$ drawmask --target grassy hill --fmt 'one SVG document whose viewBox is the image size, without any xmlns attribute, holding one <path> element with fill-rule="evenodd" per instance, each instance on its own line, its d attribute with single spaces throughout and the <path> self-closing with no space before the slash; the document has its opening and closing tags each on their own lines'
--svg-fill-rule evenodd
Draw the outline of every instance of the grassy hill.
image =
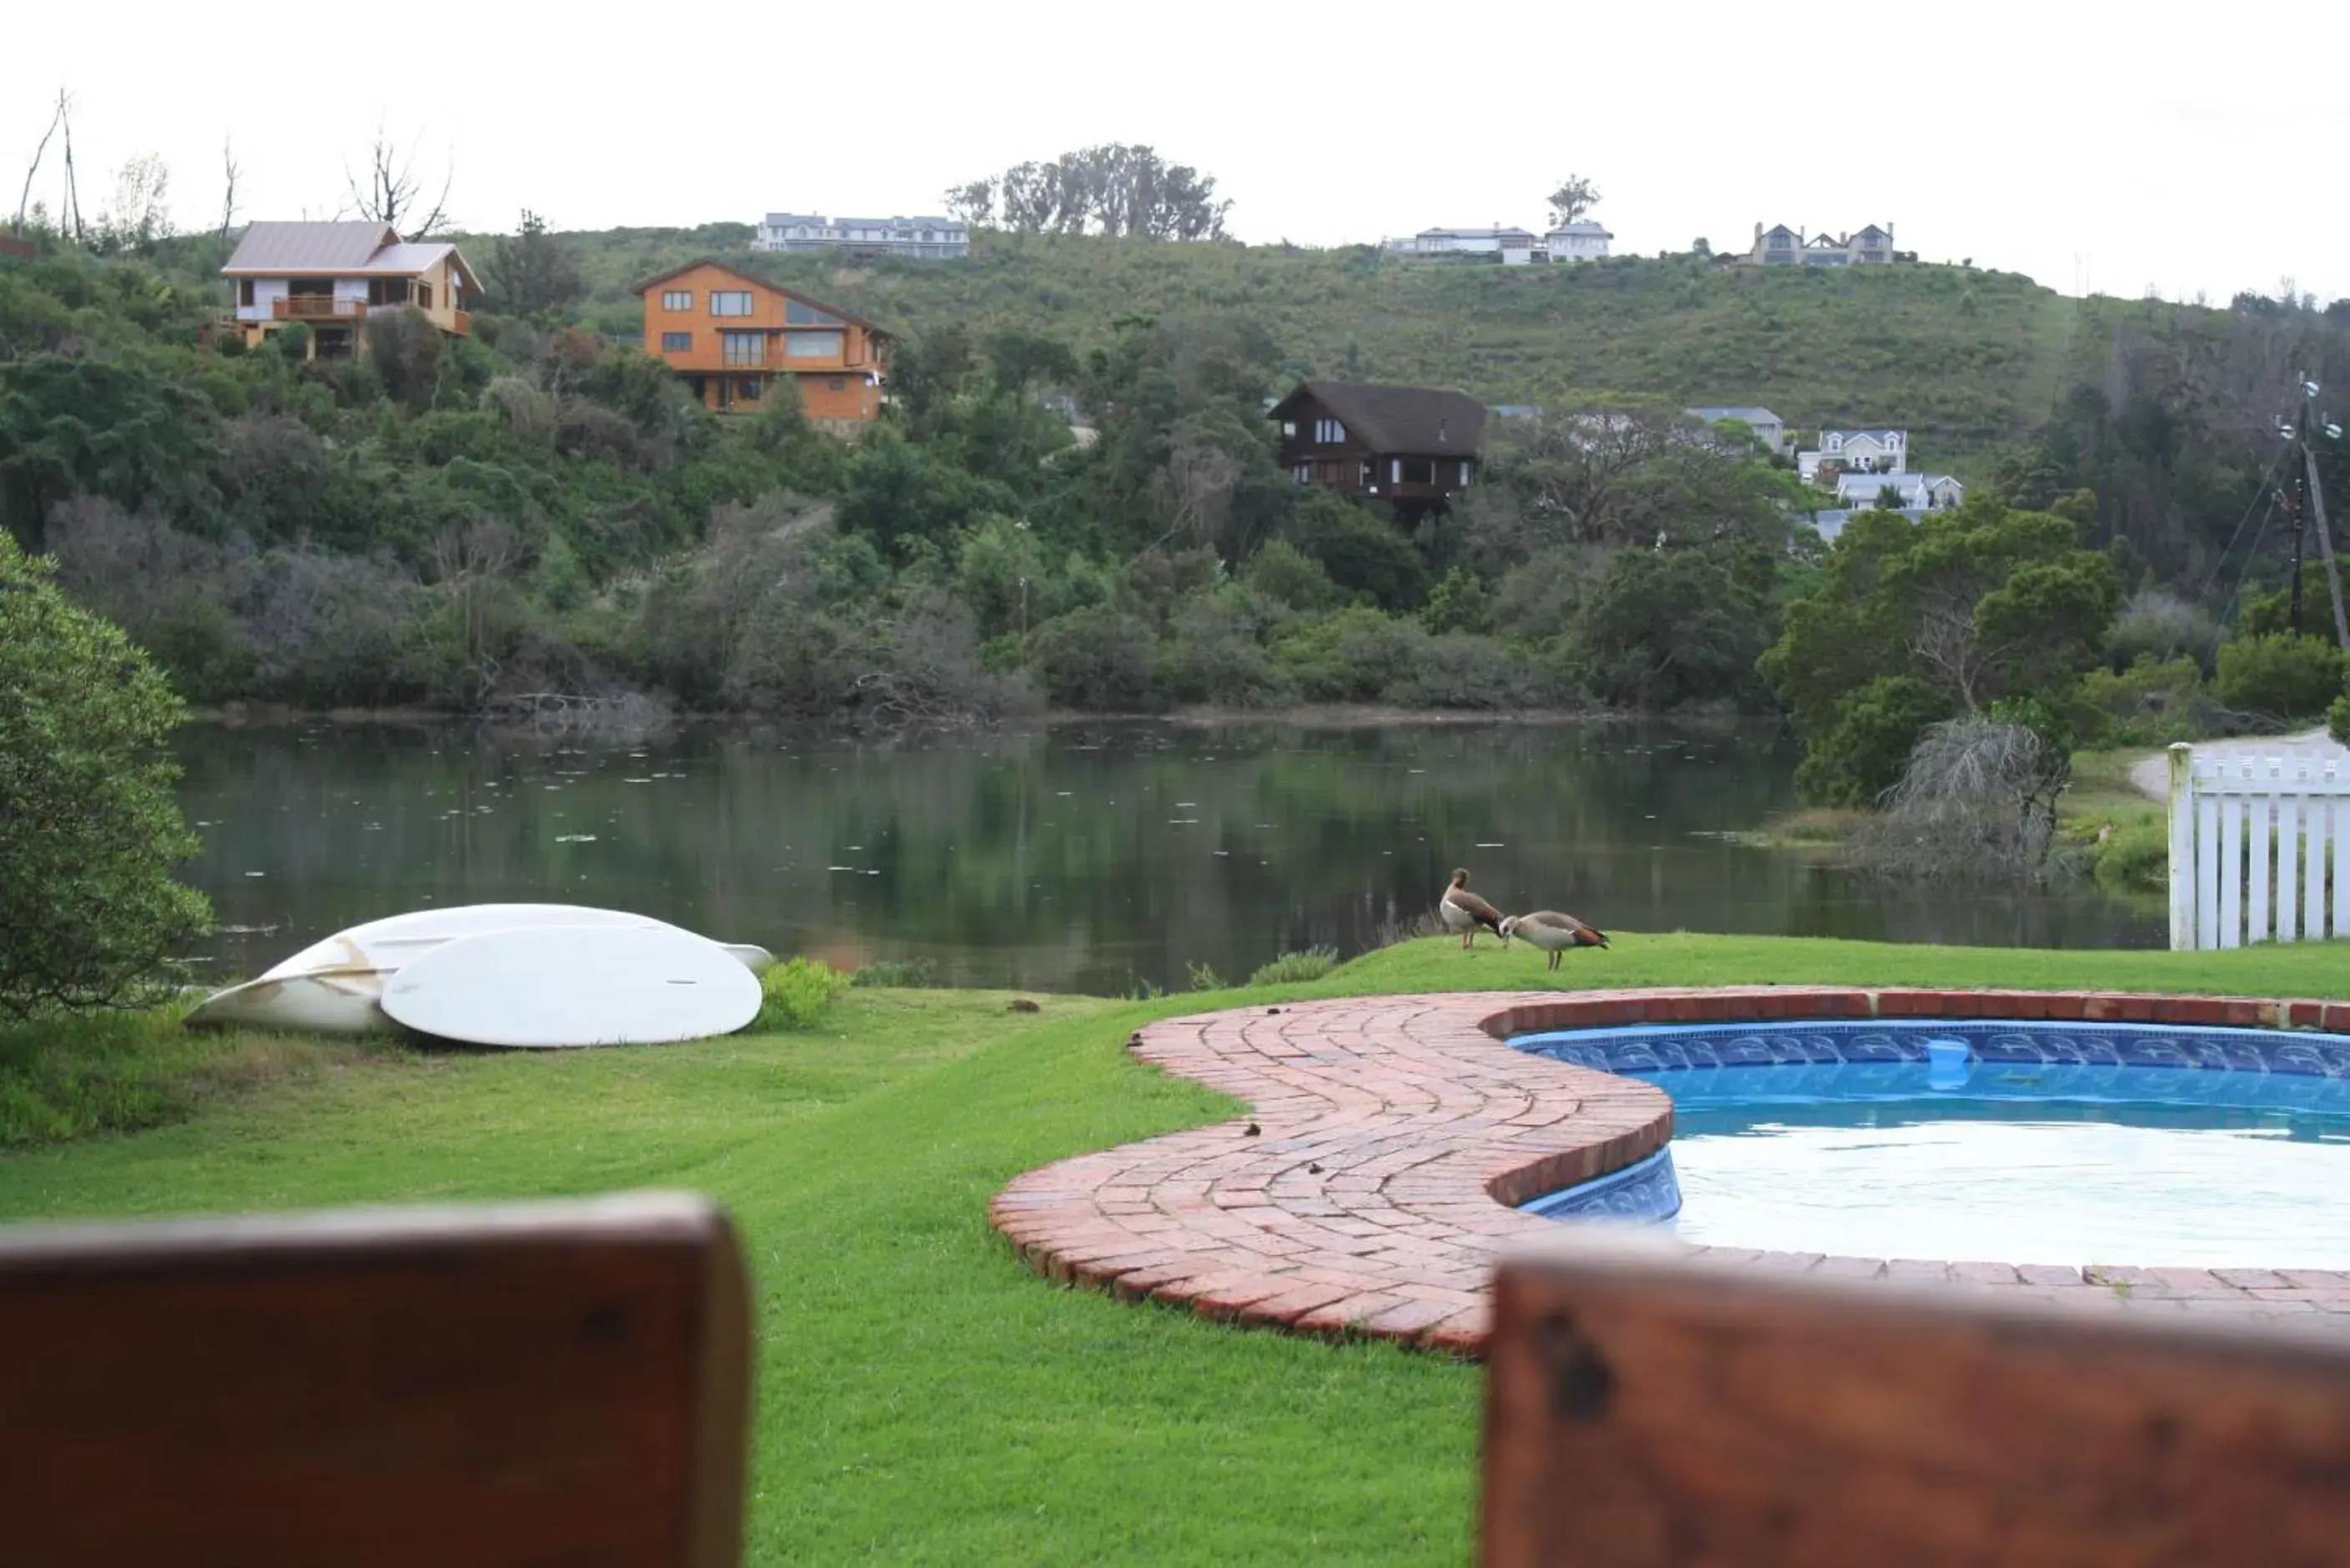
<svg viewBox="0 0 2350 1568">
<path fill-rule="evenodd" d="M 1927 265 L 1873 271 L 1724 267 L 1697 257 L 1622 258 L 1591 265 L 1510 268 L 1404 263 L 1363 247 L 1320 251 L 1277 246 L 1183 245 L 1088 237 L 984 235 L 968 261 L 936 263 L 774 255 L 750 250 L 747 225 L 716 224 L 695 230 L 629 229 L 571 234 L 591 285 L 590 316 L 604 332 L 631 337 L 641 322 L 629 284 L 684 260 L 708 254 L 914 334 L 945 322 L 1019 324 L 1088 346 L 1123 312 L 1238 314 L 1262 325 L 1297 373 L 1454 384 L 1491 403 L 1537 402 L 1587 392 L 1652 394 L 1683 401 L 1765 403 L 1796 427 L 1880 423 L 1911 429 L 1923 461 L 1977 472 L 1990 454 L 2034 433 L 2078 373 L 2100 366 L 2119 317 L 2141 309 L 2135 302 L 2069 300 L 2018 275 Z"/>
</svg>

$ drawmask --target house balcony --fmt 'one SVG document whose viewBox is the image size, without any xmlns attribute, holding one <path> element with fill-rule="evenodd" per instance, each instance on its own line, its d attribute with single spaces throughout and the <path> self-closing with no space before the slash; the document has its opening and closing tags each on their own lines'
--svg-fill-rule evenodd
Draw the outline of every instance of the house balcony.
<svg viewBox="0 0 2350 1568">
<path fill-rule="evenodd" d="M 328 322 L 356 322 L 364 317 L 368 308 L 366 301 L 345 299 L 327 296 L 294 295 L 278 296 L 271 301 L 273 318 L 279 321 Z"/>
</svg>

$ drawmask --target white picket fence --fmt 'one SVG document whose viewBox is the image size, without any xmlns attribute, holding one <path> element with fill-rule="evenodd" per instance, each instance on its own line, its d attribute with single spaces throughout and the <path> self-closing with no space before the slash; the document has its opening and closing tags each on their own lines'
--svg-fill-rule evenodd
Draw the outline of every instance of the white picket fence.
<svg viewBox="0 0 2350 1568">
<path fill-rule="evenodd" d="M 2311 940 L 2350 937 L 2350 777 L 2343 777 L 2335 762 L 2304 755 L 2201 757 L 2187 743 L 2168 748 L 2170 945 L 2174 950 L 2236 948 L 2249 942 Z"/>
</svg>

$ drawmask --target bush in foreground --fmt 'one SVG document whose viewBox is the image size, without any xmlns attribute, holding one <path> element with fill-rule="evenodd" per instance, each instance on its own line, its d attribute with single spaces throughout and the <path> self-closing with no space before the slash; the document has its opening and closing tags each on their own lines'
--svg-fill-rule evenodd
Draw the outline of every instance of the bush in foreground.
<svg viewBox="0 0 2350 1568">
<path fill-rule="evenodd" d="M 201 894 L 172 880 L 171 867 L 198 848 L 172 798 L 175 768 L 162 753 L 163 742 L 182 716 L 182 706 L 143 654 L 114 626 L 69 604 L 55 586 L 51 563 L 28 557 L 0 530 L 0 1017 L 149 1003 L 167 992 L 178 950 L 210 923 L 210 907 Z"/>
<path fill-rule="evenodd" d="M 1338 957 L 1336 949 L 1325 946 L 1284 953 L 1255 970 L 1249 978 L 1248 984 L 1253 986 L 1309 981 L 1322 978 L 1337 966 Z"/>
<path fill-rule="evenodd" d="M 853 983 L 853 976 L 834 970 L 819 961 L 797 957 L 767 970 L 762 979 L 765 1001 L 753 1026 L 761 1031 L 812 1028 L 837 995 Z"/>
</svg>

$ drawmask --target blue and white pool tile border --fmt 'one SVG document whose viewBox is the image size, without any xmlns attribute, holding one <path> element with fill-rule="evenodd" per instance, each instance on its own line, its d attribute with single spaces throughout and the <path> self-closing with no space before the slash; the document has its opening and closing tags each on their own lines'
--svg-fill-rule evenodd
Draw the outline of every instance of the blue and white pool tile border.
<svg viewBox="0 0 2350 1568">
<path fill-rule="evenodd" d="M 1657 1023 L 1523 1033 L 1511 1038 L 1513 1046 L 1571 1064 L 1604 1071 L 1643 1073 L 1735 1066 L 1926 1062 L 1930 1040 L 1963 1040 L 1974 1062 L 2187 1069 L 2350 1078 L 2350 1035 L 2269 1029 L 2053 1021 L 1981 1020 L 1943 1017 L 1904 1019 L 1897 1023 L 1866 1020 L 1700 1024 Z"/>
</svg>

